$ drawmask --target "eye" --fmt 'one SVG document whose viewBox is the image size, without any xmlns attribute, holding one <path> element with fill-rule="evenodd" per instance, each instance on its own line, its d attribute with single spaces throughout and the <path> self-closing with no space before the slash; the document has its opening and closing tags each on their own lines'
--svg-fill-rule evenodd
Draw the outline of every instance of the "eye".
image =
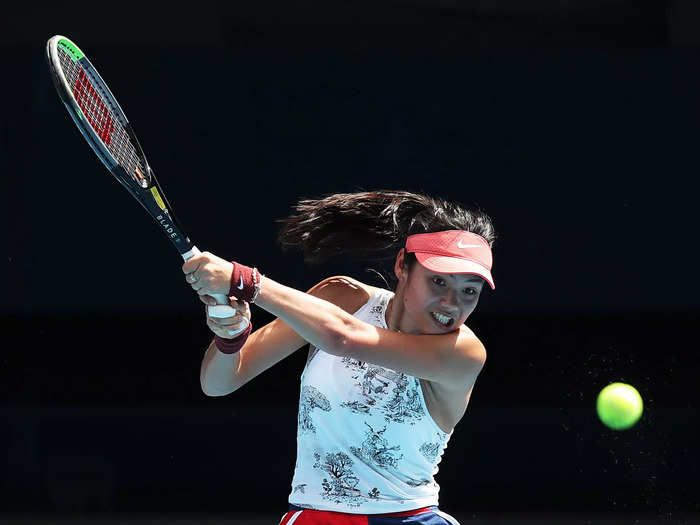
<svg viewBox="0 0 700 525">
<path fill-rule="evenodd" d="M 469 295 L 476 295 L 477 293 L 476 289 L 474 288 L 468 288 L 464 290 L 465 293 Z"/>
<path fill-rule="evenodd" d="M 445 280 L 439 277 L 433 277 L 432 280 L 434 283 L 440 286 L 444 286 L 445 284 Z"/>
</svg>

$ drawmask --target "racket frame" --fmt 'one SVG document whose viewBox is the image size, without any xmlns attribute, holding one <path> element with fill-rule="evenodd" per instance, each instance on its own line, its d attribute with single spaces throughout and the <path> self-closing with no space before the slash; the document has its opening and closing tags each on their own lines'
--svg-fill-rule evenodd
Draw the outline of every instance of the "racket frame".
<svg viewBox="0 0 700 525">
<path fill-rule="evenodd" d="M 94 66 L 76 44 L 63 35 L 57 35 L 48 40 L 46 47 L 46 56 L 52 79 L 61 99 L 77 127 L 94 152 L 111 173 L 148 212 L 160 226 L 178 251 L 183 256 L 192 250 L 194 246 L 185 233 L 180 223 L 175 216 L 169 203 L 150 165 L 130 124 L 117 100 Z M 77 60 L 90 80 L 94 80 L 93 86 L 106 100 L 108 109 L 112 110 L 116 119 L 125 131 L 145 171 L 144 176 L 145 185 L 139 185 L 131 174 L 121 165 L 116 160 L 85 116 L 73 94 L 73 90 L 63 71 L 58 54 L 58 45 L 63 39 L 81 55 Z"/>
<path fill-rule="evenodd" d="M 78 46 L 65 36 L 55 35 L 48 40 L 46 46 L 46 57 L 54 85 L 70 116 L 93 151 L 112 174 L 147 211 L 160 226 L 185 261 L 201 253 L 187 236 L 175 216 L 159 183 L 152 170 L 127 118 L 113 94 L 96 69 Z M 72 87 L 65 76 L 58 53 L 58 44 L 64 40 L 72 52 L 76 52 L 76 58 L 94 88 L 106 99 L 106 107 L 111 110 L 125 131 L 143 167 L 142 180 L 146 183 L 139 184 L 133 176 L 116 160 L 100 137 L 93 128 L 74 96 Z M 208 307 L 210 317 L 231 317 L 238 312 L 231 306 L 228 297 L 224 294 L 213 294 L 219 305 Z"/>
</svg>

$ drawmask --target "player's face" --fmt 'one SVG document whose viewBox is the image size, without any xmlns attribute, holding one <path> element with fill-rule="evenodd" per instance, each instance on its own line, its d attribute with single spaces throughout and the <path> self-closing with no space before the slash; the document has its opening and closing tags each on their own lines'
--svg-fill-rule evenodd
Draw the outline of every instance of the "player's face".
<svg viewBox="0 0 700 525">
<path fill-rule="evenodd" d="M 404 310 L 407 316 L 404 322 L 410 323 L 412 331 L 427 334 L 447 333 L 458 329 L 475 309 L 485 281 L 476 275 L 466 274 L 449 274 L 433 272 L 416 262 L 411 271 L 406 277 L 406 285 L 404 293 Z"/>
</svg>

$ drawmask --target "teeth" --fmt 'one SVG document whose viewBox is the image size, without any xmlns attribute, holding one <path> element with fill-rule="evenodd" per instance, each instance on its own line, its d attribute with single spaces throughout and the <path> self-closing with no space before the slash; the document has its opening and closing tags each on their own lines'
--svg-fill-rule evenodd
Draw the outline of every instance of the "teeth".
<svg viewBox="0 0 700 525">
<path fill-rule="evenodd" d="M 436 312 L 432 312 L 433 317 L 441 323 L 441 324 L 446 325 L 451 321 L 451 318 L 442 314 Z"/>
</svg>

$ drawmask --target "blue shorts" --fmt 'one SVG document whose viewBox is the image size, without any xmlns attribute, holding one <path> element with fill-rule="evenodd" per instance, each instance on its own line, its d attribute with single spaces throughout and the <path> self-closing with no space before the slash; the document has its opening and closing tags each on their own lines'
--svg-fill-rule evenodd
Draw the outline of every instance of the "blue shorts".
<svg viewBox="0 0 700 525">
<path fill-rule="evenodd" d="M 432 506 L 403 512 L 384 514 L 353 514 L 305 509 L 290 504 L 290 509 L 282 518 L 279 525 L 403 525 L 460 525 L 456 519 L 439 510 L 437 506 Z"/>
</svg>

